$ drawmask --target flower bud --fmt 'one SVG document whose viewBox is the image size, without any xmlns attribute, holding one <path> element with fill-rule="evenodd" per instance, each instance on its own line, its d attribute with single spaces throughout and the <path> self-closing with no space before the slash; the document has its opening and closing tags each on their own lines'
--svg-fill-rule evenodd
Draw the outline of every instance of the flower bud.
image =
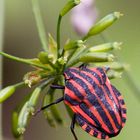
<svg viewBox="0 0 140 140">
<path fill-rule="evenodd" d="M 50 61 L 48 55 L 48 53 L 43 51 L 39 53 L 38 56 L 39 59 L 41 63 L 46 64 Z"/>
<path fill-rule="evenodd" d="M 19 114 L 18 121 L 18 127 L 17 132 L 18 130 L 19 134 L 23 134 L 25 131 L 28 124 L 28 123 L 30 116 L 30 112 L 28 110 L 28 102 L 26 102 L 22 108 Z"/>
<path fill-rule="evenodd" d="M 43 52 L 43 51 L 39 53 L 38 56 L 39 59 L 42 64 L 47 64 L 47 67 L 46 65 L 42 65 L 50 69 L 51 70 L 53 68 L 55 68 L 54 64 L 56 60 L 54 62 L 54 58 L 53 54 L 48 54 L 47 52 Z"/>
<path fill-rule="evenodd" d="M 62 117 L 57 106 L 55 105 L 54 105 L 50 107 L 51 109 L 51 111 L 55 120 L 58 124 L 64 124 L 63 118 Z"/>
<path fill-rule="evenodd" d="M 0 91 L 0 103 L 1 103 L 7 99 L 14 93 L 17 88 L 22 86 L 23 85 L 25 84 L 22 82 L 14 85 L 9 86 L 5 88 Z"/>
<path fill-rule="evenodd" d="M 121 78 L 122 74 L 122 72 L 117 72 L 112 70 L 108 72 L 107 75 L 109 79 Z"/>
<path fill-rule="evenodd" d="M 0 103 L 1 103 L 11 96 L 15 91 L 16 90 L 15 86 L 9 86 L 5 88 L 0 91 Z"/>
<path fill-rule="evenodd" d="M 42 91 L 45 87 L 53 81 L 53 78 L 51 78 L 47 80 L 39 86 L 35 88 L 31 96 L 28 101 L 28 107 L 27 105 L 29 113 L 32 113 L 30 114 L 34 115 L 35 107 L 37 104 L 37 102 Z"/>
<path fill-rule="evenodd" d="M 12 114 L 12 132 L 15 138 L 19 138 L 21 136 L 18 132 L 17 130 L 18 118 L 18 114 L 15 110 Z"/>
<path fill-rule="evenodd" d="M 92 27 L 91 28 L 87 34 L 83 39 L 84 40 L 85 40 L 89 37 L 97 34 L 103 31 L 110 26 L 118 19 L 123 15 L 119 12 L 115 12 L 113 13 L 112 13 L 106 16 L 98 22 Z"/>
<path fill-rule="evenodd" d="M 69 60 L 66 65 L 66 67 L 70 67 L 74 65 L 79 61 L 79 56 L 80 58 L 82 54 L 86 52 L 87 47 L 83 44 L 84 45 L 82 45 L 75 50 L 69 59 Z"/>
<path fill-rule="evenodd" d="M 67 3 L 61 11 L 60 10 L 60 15 L 61 17 L 68 13 L 72 8 L 79 4 L 80 4 L 80 0 L 71 0 L 67 2 Z"/>
<path fill-rule="evenodd" d="M 42 89 L 38 87 L 36 88 L 35 89 L 32 94 L 28 102 L 28 108 L 29 114 L 30 112 L 33 116 L 34 115 L 35 107 L 37 103 L 40 93 L 42 90 Z"/>
<path fill-rule="evenodd" d="M 83 45 L 84 43 L 85 42 L 81 40 L 78 40 L 74 41 L 69 41 L 64 47 L 65 52 L 67 50 L 74 49 Z"/>
<path fill-rule="evenodd" d="M 25 74 L 23 79 L 26 85 L 27 84 L 31 89 L 31 85 L 32 86 L 40 82 L 42 78 L 39 72 L 40 71 L 34 71 L 30 72 L 27 72 L 29 73 Z"/>
<path fill-rule="evenodd" d="M 86 54 L 80 57 L 79 60 L 81 62 L 89 63 L 92 62 L 102 62 L 113 61 L 114 56 L 112 54 L 106 53 L 86 53 Z"/>
<path fill-rule="evenodd" d="M 62 65 L 66 64 L 67 60 L 67 57 L 61 57 L 58 59 L 58 63 Z"/>
<path fill-rule="evenodd" d="M 63 122 L 64 122 L 62 117 L 57 106 L 56 105 L 52 105 L 54 106 L 51 106 L 43 111 L 45 116 L 47 120 L 50 125 L 58 123 L 59 124 L 63 124 Z M 49 89 L 48 91 L 48 95 L 44 97 L 43 104 L 43 106 L 47 105 L 53 102 L 54 98 L 54 94 L 55 90 L 53 89 Z"/>
<path fill-rule="evenodd" d="M 114 49 L 120 49 L 120 45 L 122 45 L 121 41 L 120 43 L 118 42 L 114 42 L 112 43 L 107 43 L 95 46 L 91 47 L 89 50 L 89 52 L 105 52 L 110 51 Z"/>
<path fill-rule="evenodd" d="M 45 118 L 51 127 L 56 127 L 56 124 L 52 113 L 50 108 L 46 108 L 48 109 L 43 110 L 43 113 Z M 43 102 L 43 106 L 44 106 L 50 103 L 50 96 L 48 93 L 48 96 L 45 96 Z"/>
</svg>

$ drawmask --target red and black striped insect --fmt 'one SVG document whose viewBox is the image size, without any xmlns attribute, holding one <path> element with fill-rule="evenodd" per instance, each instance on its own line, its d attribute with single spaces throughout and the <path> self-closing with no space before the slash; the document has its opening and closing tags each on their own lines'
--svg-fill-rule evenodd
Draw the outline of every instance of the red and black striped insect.
<svg viewBox="0 0 140 140">
<path fill-rule="evenodd" d="M 72 109 L 74 113 L 73 118 L 71 124 L 71 131 L 74 136 L 75 140 L 77 140 L 77 137 L 74 131 L 74 126 L 76 121 L 82 128 L 82 129 L 91 135 L 96 137 L 100 139 L 107 139 L 115 136 L 119 134 L 124 125 L 126 121 L 126 108 L 125 103 L 120 93 L 110 82 L 106 74 L 107 69 L 99 67 L 95 68 L 89 68 L 85 67 L 79 68 L 72 67 L 65 70 L 64 74 L 65 80 L 65 87 L 57 85 L 52 85 L 52 88 L 64 89 L 64 97 L 63 97 L 48 105 L 40 109 L 42 110 L 54 104 L 56 104 L 62 101 L 66 104 Z"/>
</svg>

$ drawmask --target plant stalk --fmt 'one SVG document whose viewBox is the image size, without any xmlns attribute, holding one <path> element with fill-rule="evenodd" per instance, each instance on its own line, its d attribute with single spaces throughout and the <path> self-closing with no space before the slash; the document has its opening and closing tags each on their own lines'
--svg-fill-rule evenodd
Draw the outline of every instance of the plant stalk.
<svg viewBox="0 0 140 140">
<path fill-rule="evenodd" d="M 42 18 L 41 13 L 39 6 L 39 1 L 37 0 L 31 0 L 32 2 L 32 8 L 36 23 L 37 29 L 38 31 L 41 44 L 42 47 L 44 51 L 48 51 L 48 43 L 45 31 L 45 29 Z"/>
</svg>

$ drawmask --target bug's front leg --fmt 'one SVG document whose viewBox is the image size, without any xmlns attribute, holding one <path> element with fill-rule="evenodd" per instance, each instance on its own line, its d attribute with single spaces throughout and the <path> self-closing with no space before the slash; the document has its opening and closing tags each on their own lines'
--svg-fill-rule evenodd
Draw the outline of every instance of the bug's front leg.
<svg viewBox="0 0 140 140">
<path fill-rule="evenodd" d="M 65 89 L 65 86 L 59 85 L 52 85 L 54 84 L 50 85 L 51 88 L 56 89 Z"/>
<path fill-rule="evenodd" d="M 110 70 L 110 67 L 106 66 L 105 65 L 104 69 L 106 73 Z"/>
<path fill-rule="evenodd" d="M 72 120 L 70 128 L 73 135 L 75 139 L 75 140 L 79 140 L 78 139 L 74 131 L 75 124 L 76 120 L 76 114 L 74 114 Z"/>
<path fill-rule="evenodd" d="M 82 63 L 79 67 L 80 70 L 81 68 L 81 70 L 85 68 L 88 68 L 86 67 L 90 64 L 86 63 Z"/>
</svg>

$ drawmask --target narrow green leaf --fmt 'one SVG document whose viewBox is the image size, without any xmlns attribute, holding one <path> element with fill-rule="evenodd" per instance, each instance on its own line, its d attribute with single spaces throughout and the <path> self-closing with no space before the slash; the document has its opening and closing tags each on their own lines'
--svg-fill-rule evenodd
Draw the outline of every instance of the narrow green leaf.
<svg viewBox="0 0 140 140">
<path fill-rule="evenodd" d="M 33 59 L 26 59 L 17 57 L 3 52 L 0 52 L 0 55 L 4 56 L 12 60 L 23 63 L 33 66 L 47 70 L 51 70 L 49 68 L 41 64 L 37 58 Z"/>
<path fill-rule="evenodd" d="M 53 37 L 52 38 L 51 34 L 49 34 L 49 56 L 53 57 L 52 58 L 52 63 L 55 63 L 58 57 L 58 55 L 57 57 L 58 53 L 57 50 L 58 52 L 57 48 L 57 44 Z"/>
</svg>

